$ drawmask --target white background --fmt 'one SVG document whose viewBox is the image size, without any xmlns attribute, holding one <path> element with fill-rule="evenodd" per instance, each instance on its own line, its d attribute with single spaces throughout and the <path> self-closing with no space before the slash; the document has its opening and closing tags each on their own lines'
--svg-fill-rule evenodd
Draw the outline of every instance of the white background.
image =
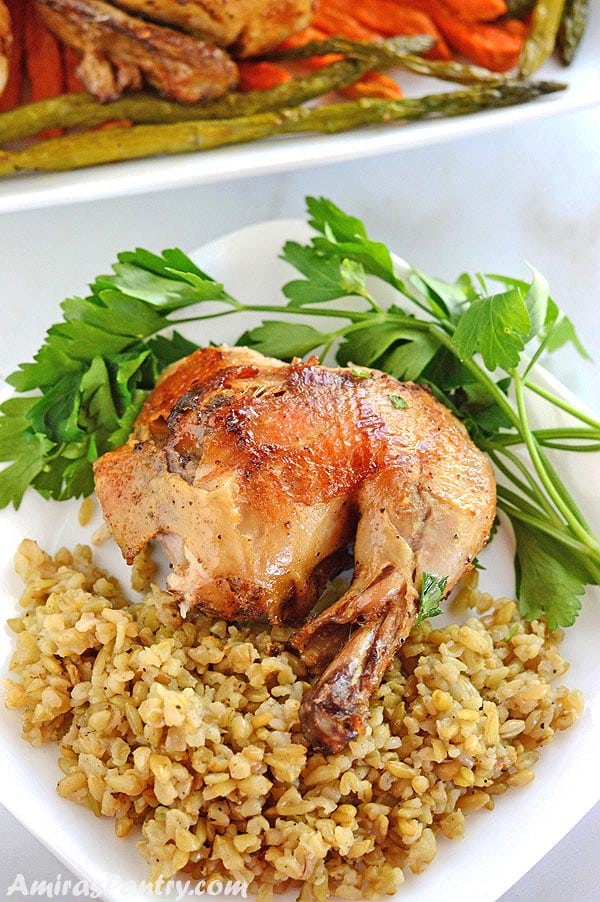
<svg viewBox="0 0 600 902">
<path fill-rule="evenodd" d="M 0 293 L 5 341 L 0 354 L 0 376 L 15 366 L 17 349 L 36 350 L 49 323 L 57 318 L 58 304 L 66 295 L 83 292 L 87 280 L 108 269 L 118 251 L 141 245 L 156 250 L 175 245 L 190 249 L 238 227 L 270 218 L 302 216 L 304 194 L 324 194 L 365 221 L 370 232 L 412 263 L 442 277 L 452 277 L 464 270 L 493 271 L 524 276 L 526 259 L 547 275 L 557 301 L 572 316 L 589 351 L 600 363 L 600 112 L 572 114 L 497 132 L 352 163 L 122 199 L 5 215 L 0 218 Z M 503 902 L 595 902 L 600 896 L 600 810 L 599 806 L 503 898 Z M 7 888 L 20 870 L 29 880 L 67 876 L 67 870 L 0 808 L 0 834 L 3 848 L 0 863 L 0 899 L 7 898 Z M 600 411 L 600 370 L 564 351 L 547 365 L 595 411 Z M 448 902 L 460 899 L 460 876 L 449 874 Z"/>
</svg>

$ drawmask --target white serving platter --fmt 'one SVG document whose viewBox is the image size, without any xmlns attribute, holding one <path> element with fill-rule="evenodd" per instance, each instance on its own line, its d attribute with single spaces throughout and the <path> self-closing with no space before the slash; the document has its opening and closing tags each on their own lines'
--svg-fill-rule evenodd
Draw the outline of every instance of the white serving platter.
<svg viewBox="0 0 600 902">
<path fill-rule="evenodd" d="M 204 152 L 109 164 L 70 172 L 24 174 L 19 176 L 0 180 L 0 213 L 145 193 L 286 171 L 380 155 L 411 148 L 416 148 L 509 127 L 514 129 L 533 121 L 590 107 L 600 103 L 600 7 L 594 3 L 590 5 L 589 24 L 575 60 L 570 67 L 564 67 L 554 59 L 546 63 L 533 77 L 568 82 L 568 90 L 543 97 L 532 103 L 452 118 L 398 125 L 364 128 L 336 135 L 304 135 L 278 138 Z M 437 80 L 404 76 L 400 80 L 408 97 L 451 88 Z"/>
<path fill-rule="evenodd" d="M 499 798 L 494 812 L 479 812 L 468 817 L 465 839 L 451 842 L 440 839 L 438 856 L 422 876 L 409 878 L 397 900 L 428 902 L 441 897 L 447 902 L 494 902 L 548 852 L 600 799 L 600 656 L 597 649 L 600 632 L 600 592 L 589 589 L 578 622 L 567 634 L 562 651 L 573 666 L 563 681 L 584 691 L 586 710 L 578 724 L 542 751 L 535 782 Z M 0 708 L 0 800 L 25 826 L 78 876 L 102 888 L 104 902 L 136 902 L 150 897 L 140 887 L 148 872 L 135 847 L 135 838 L 116 840 L 111 820 L 94 818 L 90 812 L 58 797 L 54 789 L 59 776 L 56 745 L 35 750 L 20 739 L 20 715 Z M 284 239 L 305 240 L 308 227 L 302 222 L 291 220 L 262 223 L 225 236 L 194 252 L 192 257 L 212 276 L 224 282 L 231 293 L 244 301 L 276 302 L 280 297 L 280 286 L 290 278 L 290 268 L 277 257 Z M 36 539 L 48 551 L 90 540 L 99 518 L 83 530 L 77 523 L 78 502 L 47 502 L 30 492 L 17 512 L 11 509 L 0 512 L 0 599 L 4 618 L 16 615 L 20 582 L 13 572 L 12 559 L 19 541 L 26 536 Z M 600 454 L 562 455 L 559 459 L 559 472 L 596 530 L 600 533 Z M 498 595 L 514 592 L 511 537 L 502 529 L 481 558 L 487 569 L 481 574 L 481 587 Z M 258 321 L 249 316 L 211 321 L 210 328 L 190 326 L 189 336 L 198 342 L 233 342 L 246 327 Z M 109 543 L 98 549 L 97 560 L 128 582 L 127 571 L 115 546 Z M 532 398 L 534 419 L 548 427 L 562 423 L 562 413 Z M 6 675 L 14 637 L 5 626 L 0 626 L 0 671 Z M 26 346 L 26 335 L 4 336 L 12 353 L 28 360 L 36 349 Z M 536 376 L 563 397 L 573 400 L 569 392 L 541 370 Z"/>
</svg>

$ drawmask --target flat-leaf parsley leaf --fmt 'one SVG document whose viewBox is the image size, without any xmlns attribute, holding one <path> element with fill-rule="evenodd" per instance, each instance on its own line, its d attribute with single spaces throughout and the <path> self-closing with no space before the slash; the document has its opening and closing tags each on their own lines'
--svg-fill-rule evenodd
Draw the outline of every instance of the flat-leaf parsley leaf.
<svg viewBox="0 0 600 902">
<path fill-rule="evenodd" d="M 445 593 L 448 580 L 448 576 L 442 577 L 437 577 L 429 573 L 425 572 L 423 574 L 419 605 L 419 610 L 416 623 L 419 624 L 425 620 L 441 614 L 442 610 L 439 604 Z"/>
</svg>

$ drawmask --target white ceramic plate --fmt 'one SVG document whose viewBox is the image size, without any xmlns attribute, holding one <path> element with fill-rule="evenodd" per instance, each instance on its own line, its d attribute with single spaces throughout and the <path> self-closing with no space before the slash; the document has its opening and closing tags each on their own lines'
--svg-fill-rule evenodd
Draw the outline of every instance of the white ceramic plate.
<svg viewBox="0 0 600 902">
<path fill-rule="evenodd" d="M 546 64 L 535 77 L 569 82 L 568 91 L 547 96 L 529 104 L 448 119 L 387 127 L 367 128 L 337 135 L 303 136 L 274 139 L 207 152 L 111 164 L 73 172 L 25 175 L 0 181 L 0 213 L 82 201 L 121 196 L 283 171 L 365 157 L 432 144 L 509 126 L 513 128 L 534 120 L 585 108 L 600 102 L 600 9 L 596 3 L 591 5 L 589 25 L 574 63 L 567 69 L 554 60 Z M 408 95 L 416 95 L 450 88 L 435 80 L 402 76 L 402 85 Z"/>
<path fill-rule="evenodd" d="M 409 879 L 400 897 L 421 902 L 443 897 L 447 902 L 493 902 L 536 863 L 600 798 L 600 657 L 597 651 L 597 637 L 600 632 L 600 599 L 597 592 L 588 592 L 582 615 L 565 640 L 564 652 L 573 665 L 566 682 L 583 690 L 587 708 L 580 722 L 543 750 L 534 784 L 500 797 L 495 810 L 469 816 L 465 839 L 452 842 L 441 840 L 437 858 L 422 876 Z M 95 819 L 90 812 L 58 797 L 54 789 L 59 776 L 56 745 L 35 750 L 20 739 L 20 715 L 0 709 L 0 799 L 21 822 L 78 875 L 102 886 L 105 902 L 135 902 L 144 895 L 123 886 L 123 881 L 143 881 L 147 867 L 135 849 L 135 839 L 116 840 L 111 820 Z M 193 254 L 202 267 L 218 279 L 222 279 L 233 294 L 245 300 L 277 301 L 281 285 L 291 277 L 290 268 L 277 258 L 284 238 L 305 239 L 306 224 L 295 221 L 278 221 L 249 227 L 213 242 Z M 15 614 L 20 584 L 12 569 L 12 556 L 23 536 L 35 538 L 49 551 L 89 539 L 99 520 L 82 530 L 77 524 L 78 503 L 49 503 L 30 492 L 19 511 L 0 512 L 0 601 L 4 617 Z M 600 532 L 600 455 L 561 456 L 559 470 L 573 494 L 578 497 L 596 530 Z M 482 557 L 487 568 L 480 577 L 483 588 L 500 595 L 513 592 L 512 549 L 509 535 L 501 530 Z M 189 332 L 198 341 L 233 341 L 254 319 L 213 320 L 209 328 Z M 127 579 L 126 570 L 116 549 L 107 544 L 98 550 L 99 562 Z M 28 360 L 34 350 L 21 335 L 4 336 L 11 355 Z M 5 674 L 14 639 L 6 627 L 0 627 L 0 663 Z M 535 416 L 549 426 L 560 423 L 561 415 L 554 408 L 550 420 L 545 406 L 535 404 Z M 558 392 L 568 397 L 568 391 L 542 374 Z"/>
</svg>

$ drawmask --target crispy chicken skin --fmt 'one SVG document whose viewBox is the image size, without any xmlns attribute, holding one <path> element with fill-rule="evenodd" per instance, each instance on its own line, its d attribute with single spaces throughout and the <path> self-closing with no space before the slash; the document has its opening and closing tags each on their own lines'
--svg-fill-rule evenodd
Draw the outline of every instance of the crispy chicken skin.
<svg viewBox="0 0 600 902">
<path fill-rule="evenodd" d="M 145 81 L 157 89 L 162 96 L 185 103 L 194 103 L 221 95 L 238 83 L 237 67 L 224 50 L 216 45 L 169 28 L 156 25 L 126 13 L 112 4 L 97 0 L 37 0 L 40 14 L 48 26 L 63 41 L 83 54 L 78 74 L 87 89 L 104 101 L 116 99 L 126 88 L 139 89 Z"/>
<path fill-rule="evenodd" d="M 311 743 L 333 752 L 364 731 L 370 697 L 415 621 L 423 572 L 448 577 L 449 592 L 487 541 L 495 513 L 495 486 L 490 463 L 471 441 L 461 423 L 424 388 L 373 370 L 368 378 L 349 369 L 320 367 L 314 359 L 286 364 L 245 348 L 203 348 L 167 370 L 145 403 L 128 444 L 99 458 L 95 467 L 96 489 L 107 523 L 129 563 L 153 537 L 160 541 L 174 568 L 166 583 L 185 612 L 196 608 L 233 621 L 267 616 L 271 622 L 303 623 L 291 639 L 310 669 L 319 675 L 304 697 L 300 715 Z M 354 542 L 354 576 L 347 593 L 324 612 L 306 621 L 323 588 L 325 578 L 345 567 L 347 547 Z M 389 396 L 400 396 L 407 406 L 395 406 Z"/>
</svg>

